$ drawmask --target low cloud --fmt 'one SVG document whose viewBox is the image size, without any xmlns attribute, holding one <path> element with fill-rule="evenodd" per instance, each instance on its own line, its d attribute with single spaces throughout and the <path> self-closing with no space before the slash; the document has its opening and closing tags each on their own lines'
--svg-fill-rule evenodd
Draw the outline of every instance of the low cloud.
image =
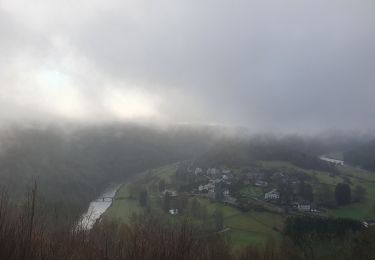
<svg viewBox="0 0 375 260">
<path fill-rule="evenodd" d="M 294 132 L 317 131 L 334 128 L 339 129 L 369 131 L 375 128 L 374 110 L 375 82 L 375 4 L 372 0 L 356 1 L 352 0 L 282 1 L 271 0 L 263 1 L 145 1 L 96 0 L 56 1 L 47 0 L 27 1 L 0 1 L 0 117 L 0 121 L 25 120 L 42 120 L 54 118 L 85 121 L 127 120 L 135 119 L 176 123 L 203 123 L 242 126 L 258 131 L 285 131 Z"/>
</svg>

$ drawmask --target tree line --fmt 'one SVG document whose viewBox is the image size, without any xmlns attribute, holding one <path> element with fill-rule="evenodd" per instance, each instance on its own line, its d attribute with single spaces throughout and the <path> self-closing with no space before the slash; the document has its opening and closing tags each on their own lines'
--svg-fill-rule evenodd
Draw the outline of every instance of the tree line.
<svg viewBox="0 0 375 260">
<path fill-rule="evenodd" d="M 71 219 L 56 219 L 50 227 L 45 221 L 51 213 L 40 208 L 37 196 L 37 187 L 34 186 L 24 204 L 16 205 L 9 201 L 5 192 L 0 192 L 0 259 L 15 260 L 114 260 L 142 259 L 179 260 L 199 259 L 240 260 L 276 260 L 293 259 L 297 260 L 318 259 L 358 259 L 362 260 L 372 259 L 375 252 L 374 228 L 365 229 L 355 221 L 298 217 L 287 221 L 284 235 L 281 241 L 269 241 L 262 247 L 248 246 L 234 249 L 226 238 L 225 233 L 209 232 L 201 228 L 188 218 L 183 218 L 172 222 L 160 217 L 156 214 L 142 213 L 137 215 L 133 215 L 129 225 L 110 222 L 103 220 L 95 224 L 91 230 L 77 228 L 77 222 Z"/>
</svg>

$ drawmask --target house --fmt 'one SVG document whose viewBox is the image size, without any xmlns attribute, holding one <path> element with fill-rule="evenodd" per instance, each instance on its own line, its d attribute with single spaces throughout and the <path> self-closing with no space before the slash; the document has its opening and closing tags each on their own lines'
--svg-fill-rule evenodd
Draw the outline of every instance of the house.
<svg viewBox="0 0 375 260">
<path fill-rule="evenodd" d="M 195 169 L 194 174 L 197 175 L 203 172 L 203 170 L 202 169 L 198 167 L 198 168 Z"/>
<path fill-rule="evenodd" d="M 237 199 L 229 195 L 225 195 L 227 196 L 224 196 L 223 201 L 223 203 L 234 206 L 237 206 L 238 205 L 237 200 Z"/>
<path fill-rule="evenodd" d="M 305 212 L 309 212 L 311 211 L 311 207 L 310 203 L 306 202 L 299 202 L 297 205 L 297 209 L 300 211 Z"/>
<path fill-rule="evenodd" d="M 174 197 L 175 197 L 179 194 L 176 193 L 178 192 L 174 190 L 170 190 L 166 189 L 161 193 L 165 196 L 168 192 L 169 196 Z"/>
<path fill-rule="evenodd" d="M 268 182 L 266 181 L 260 180 L 256 180 L 255 185 L 255 186 L 260 187 L 267 187 L 268 186 Z"/>
<path fill-rule="evenodd" d="M 228 189 L 225 189 L 223 193 L 224 196 L 229 196 L 230 193 Z"/>
<path fill-rule="evenodd" d="M 209 183 L 205 185 L 200 185 L 198 188 L 199 192 L 208 191 L 213 190 L 215 188 L 215 184 L 213 183 Z"/>
<path fill-rule="evenodd" d="M 275 191 L 277 190 L 272 190 L 272 191 L 265 193 L 264 198 L 267 200 L 275 200 L 280 198 L 280 196 L 279 192 Z"/>
<path fill-rule="evenodd" d="M 178 213 L 178 209 L 170 209 L 169 212 L 169 214 L 173 215 L 177 215 Z"/>
<path fill-rule="evenodd" d="M 207 169 L 207 173 L 206 171 L 207 175 L 214 175 L 218 173 L 218 170 L 215 168 L 211 168 Z"/>
<path fill-rule="evenodd" d="M 221 171 L 223 172 L 221 173 L 226 174 L 230 174 L 231 172 L 231 170 L 225 169 Z"/>
<path fill-rule="evenodd" d="M 209 190 L 207 194 L 207 197 L 210 199 L 215 199 L 216 195 L 213 189 L 211 190 Z"/>
<path fill-rule="evenodd" d="M 208 181 L 211 182 L 209 183 L 216 184 L 221 182 L 221 179 L 213 179 Z"/>
<path fill-rule="evenodd" d="M 367 221 L 363 221 L 362 224 L 365 228 L 367 228 L 371 226 L 375 226 L 375 221 L 373 220 L 365 220 Z"/>
</svg>

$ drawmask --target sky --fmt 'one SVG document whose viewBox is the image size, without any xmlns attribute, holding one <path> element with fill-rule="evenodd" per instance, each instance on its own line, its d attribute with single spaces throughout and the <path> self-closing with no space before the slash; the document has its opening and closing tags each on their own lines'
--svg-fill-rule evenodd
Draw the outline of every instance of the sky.
<svg viewBox="0 0 375 260">
<path fill-rule="evenodd" d="M 66 120 L 84 122 L 135 121 L 194 124 L 213 124 L 244 127 L 257 131 L 275 131 L 304 132 L 330 129 L 372 131 L 375 126 L 375 2 L 371 0 L 243 0 L 162 0 L 156 1 L 148 0 L 0 0 L 0 123 L 18 121 Z"/>
</svg>

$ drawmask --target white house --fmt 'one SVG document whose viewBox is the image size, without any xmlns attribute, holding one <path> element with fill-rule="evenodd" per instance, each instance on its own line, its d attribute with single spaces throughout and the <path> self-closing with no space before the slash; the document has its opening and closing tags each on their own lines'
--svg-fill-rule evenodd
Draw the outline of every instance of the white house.
<svg viewBox="0 0 375 260">
<path fill-rule="evenodd" d="M 198 188 L 199 191 L 201 192 L 206 190 L 209 191 L 214 189 L 215 188 L 215 184 L 211 183 L 209 183 L 205 185 L 200 185 Z"/>
<path fill-rule="evenodd" d="M 169 212 L 171 215 L 177 215 L 178 213 L 178 209 L 170 209 Z"/>
<path fill-rule="evenodd" d="M 255 185 L 255 186 L 260 187 L 267 187 L 268 186 L 268 182 L 260 180 L 256 180 Z"/>
<path fill-rule="evenodd" d="M 300 211 L 307 212 L 311 211 L 311 205 L 309 203 L 305 202 L 300 202 L 302 203 L 298 203 L 297 208 Z"/>
<path fill-rule="evenodd" d="M 267 200 L 272 200 L 279 199 L 280 197 L 279 191 L 278 193 L 276 190 L 272 190 L 272 191 L 265 193 L 264 198 Z"/>
</svg>

